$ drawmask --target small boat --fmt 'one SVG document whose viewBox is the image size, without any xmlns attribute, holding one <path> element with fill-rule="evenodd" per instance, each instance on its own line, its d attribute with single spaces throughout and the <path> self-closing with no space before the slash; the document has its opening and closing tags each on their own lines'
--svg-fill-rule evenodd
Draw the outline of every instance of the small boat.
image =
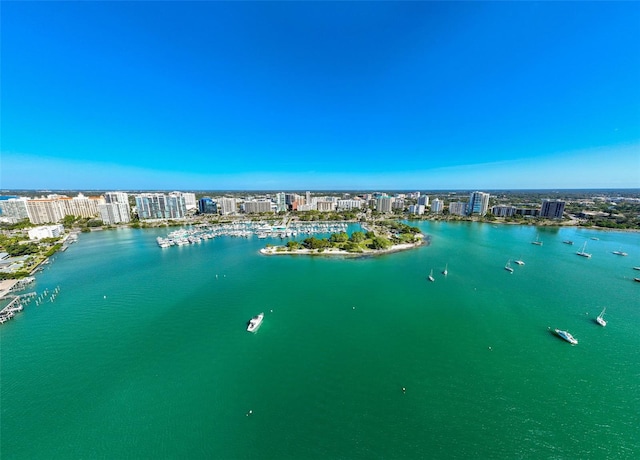
<svg viewBox="0 0 640 460">
<path fill-rule="evenodd" d="M 596 237 L 591 237 L 591 241 L 592 240 L 598 241 L 600 239 Z"/>
<path fill-rule="evenodd" d="M 433 276 L 433 270 L 432 268 L 428 277 L 429 281 L 434 282 L 432 281 L 436 281 L 435 280 Z"/>
<path fill-rule="evenodd" d="M 614 251 L 611 253 L 622 256 L 627 256 L 628 254 L 626 252 L 618 251 Z"/>
<path fill-rule="evenodd" d="M 640 278 L 636 278 L 638 277 L 634 278 L 634 281 L 639 282 L 640 282 Z"/>
<path fill-rule="evenodd" d="M 606 310 L 606 307 L 605 307 L 602 312 L 598 315 L 595 321 L 600 325 L 604 327 L 607 325 L 607 322 L 603 317 Z"/>
<path fill-rule="evenodd" d="M 555 333 L 560 337 L 566 341 L 572 344 L 578 344 L 578 340 L 573 337 L 569 332 L 557 329 L 555 329 Z"/>
<path fill-rule="evenodd" d="M 576 252 L 576 254 L 583 257 L 590 258 L 591 256 L 591 254 L 585 252 L 586 244 L 586 240 L 581 250 Z"/>
<path fill-rule="evenodd" d="M 514 269 L 510 266 L 510 259 L 506 264 L 504 268 L 506 268 L 504 269 L 508 271 L 508 272 L 513 273 Z"/>
<path fill-rule="evenodd" d="M 542 246 L 543 244 L 543 242 L 539 240 L 539 237 L 537 237 L 535 241 L 532 242 L 532 244 Z"/>
<path fill-rule="evenodd" d="M 574 244 L 574 242 L 570 240 L 566 240 L 562 242 L 565 244 L 572 245 Z"/>
<path fill-rule="evenodd" d="M 446 263 L 445 268 L 443 272 L 443 275 L 446 275 L 444 276 L 448 275 L 448 263 L 447 265 Z"/>
<path fill-rule="evenodd" d="M 526 264 L 525 263 L 522 259 L 516 259 L 518 260 L 513 261 L 517 264 L 522 266 Z"/>
<path fill-rule="evenodd" d="M 637 266 L 632 268 L 635 270 L 639 270 L 640 272 L 640 266 Z"/>
<path fill-rule="evenodd" d="M 264 313 L 260 313 L 259 315 L 255 316 L 250 320 L 248 324 L 247 331 L 251 332 L 255 332 L 259 327 L 263 321 Z"/>
</svg>

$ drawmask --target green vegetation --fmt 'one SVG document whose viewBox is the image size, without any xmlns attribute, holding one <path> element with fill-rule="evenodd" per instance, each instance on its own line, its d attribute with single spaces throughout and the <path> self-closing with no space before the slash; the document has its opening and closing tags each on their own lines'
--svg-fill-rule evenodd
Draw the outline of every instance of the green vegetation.
<svg viewBox="0 0 640 460">
<path fill-rule="evenodd" d="M 16 230 L 20 230 L 34 227 L 34 225 L 30 223 L 29 219 L 27 218 L 23 219 L 16 223 L 11 224 L 7 223 L 0 223 L 0 229 L 3 230 L 9 230 L 7 231 Z"/>
<path fill-rule="evenodd" d="M 370 230 L 365 233 L 361 231 L 354 231 L 350 237 L 345 231 L 331 234 L 329 238 L 317 238 L 313 236 L 305 239 L 301 242 L 295 241 L 289 241 L 286 245 L 286 250 L 293 251 L 300 249 L 306 249 L 319 252 L 323 252 L 327 249 L 338 249 L 353 253 L 361 253 L 367 250 L 382 250 L 390 248 L 393 244 L 412 243 L 416 243 L 419 239 L 420 229 L 395 221 L 386 221 L 380 224 L 377 224 L 375 228 L 377 232 Z"/>
</svg>

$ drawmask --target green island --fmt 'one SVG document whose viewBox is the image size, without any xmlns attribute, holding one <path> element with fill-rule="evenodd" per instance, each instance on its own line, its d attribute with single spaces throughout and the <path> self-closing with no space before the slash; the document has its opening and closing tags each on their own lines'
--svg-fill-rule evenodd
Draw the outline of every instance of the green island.
<svg viewBox="0 0 640 460">
<path fill-rule="evenodd" d="M 278 246 L 268 245 L 259 251 L 265 255 L 327 255 L 331 256 L 338 255 L 354 257 L 382 254 L 415 248 L 428 243 L 429 239 L 424 236 L 418 228 L 397 221 L 387 220 L 379 222 L 363 224 L 364 231 L 354 231 L 350 236 L 345 232 L 332 233 L 328 238 L 317 238 L 312 236 L 301 241 L 289 241 L 285 246 Z"/>
</svg>

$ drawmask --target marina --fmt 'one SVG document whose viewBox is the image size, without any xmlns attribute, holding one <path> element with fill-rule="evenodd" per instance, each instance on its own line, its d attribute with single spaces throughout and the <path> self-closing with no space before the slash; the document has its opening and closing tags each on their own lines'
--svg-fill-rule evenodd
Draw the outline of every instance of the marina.
<svg viewBox="0 0 640 460">
<path fill-rule="evenodd" d="M 166 248 L 173 246 L 181 246 L 201 243 L 208 240 L 223 236 L 245 238 L 256 236 L 260 239 L 273 238 L 294 238 L 305 235 L 327 234 L 341 232 L 345 232 L 349 224 L 337 222 L 330 222 L 314 223 L 285 221 L 279 225 L 275 225 L 264 222 L 238 221 L 230 224 L 208 225 L 203 224 L 189 228 L 183 228 L 171 232 L 165 237 L 158 236 L 156 240 L 159 247 Z"/>
</svg>

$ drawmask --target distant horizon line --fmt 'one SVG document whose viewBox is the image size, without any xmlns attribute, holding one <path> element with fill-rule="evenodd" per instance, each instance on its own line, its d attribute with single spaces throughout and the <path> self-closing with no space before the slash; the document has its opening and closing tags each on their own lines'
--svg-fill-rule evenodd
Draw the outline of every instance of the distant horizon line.
<svg viewBox="0 0 640 460">
<path fill-rule="evenodd" d="M 506 192 L 510 191 L 527 192 L 535 192 L 600 191 L 640 191 L 640 187 L 600 187 L 596 188 L 486 188 L 482 189 L 476 188 L 471 189 L 455 188 L 429 189 L 404 188 L 400 189 L 390 188 L 373 188 L 363 189 L 359 188 L 349 189 L 345 188 L 335 189 L 326 188 L 316 189 L 285 189 L 212 189 L 158 188 L 141 189 L 105 188 L 24 188 L 0 189 L 0 194 L 15 192 L 50 192 L 89 191 L 150 192 L 184 191 L 189 192 L 232 192 L 236 193 L 245 192 L 276 192 L 280 193 L 289 191 L 330 192 L 369 192 L 386 191 L 411 193 L 420 192 L 466 192 L 481 191 Z"/>
</svg>

